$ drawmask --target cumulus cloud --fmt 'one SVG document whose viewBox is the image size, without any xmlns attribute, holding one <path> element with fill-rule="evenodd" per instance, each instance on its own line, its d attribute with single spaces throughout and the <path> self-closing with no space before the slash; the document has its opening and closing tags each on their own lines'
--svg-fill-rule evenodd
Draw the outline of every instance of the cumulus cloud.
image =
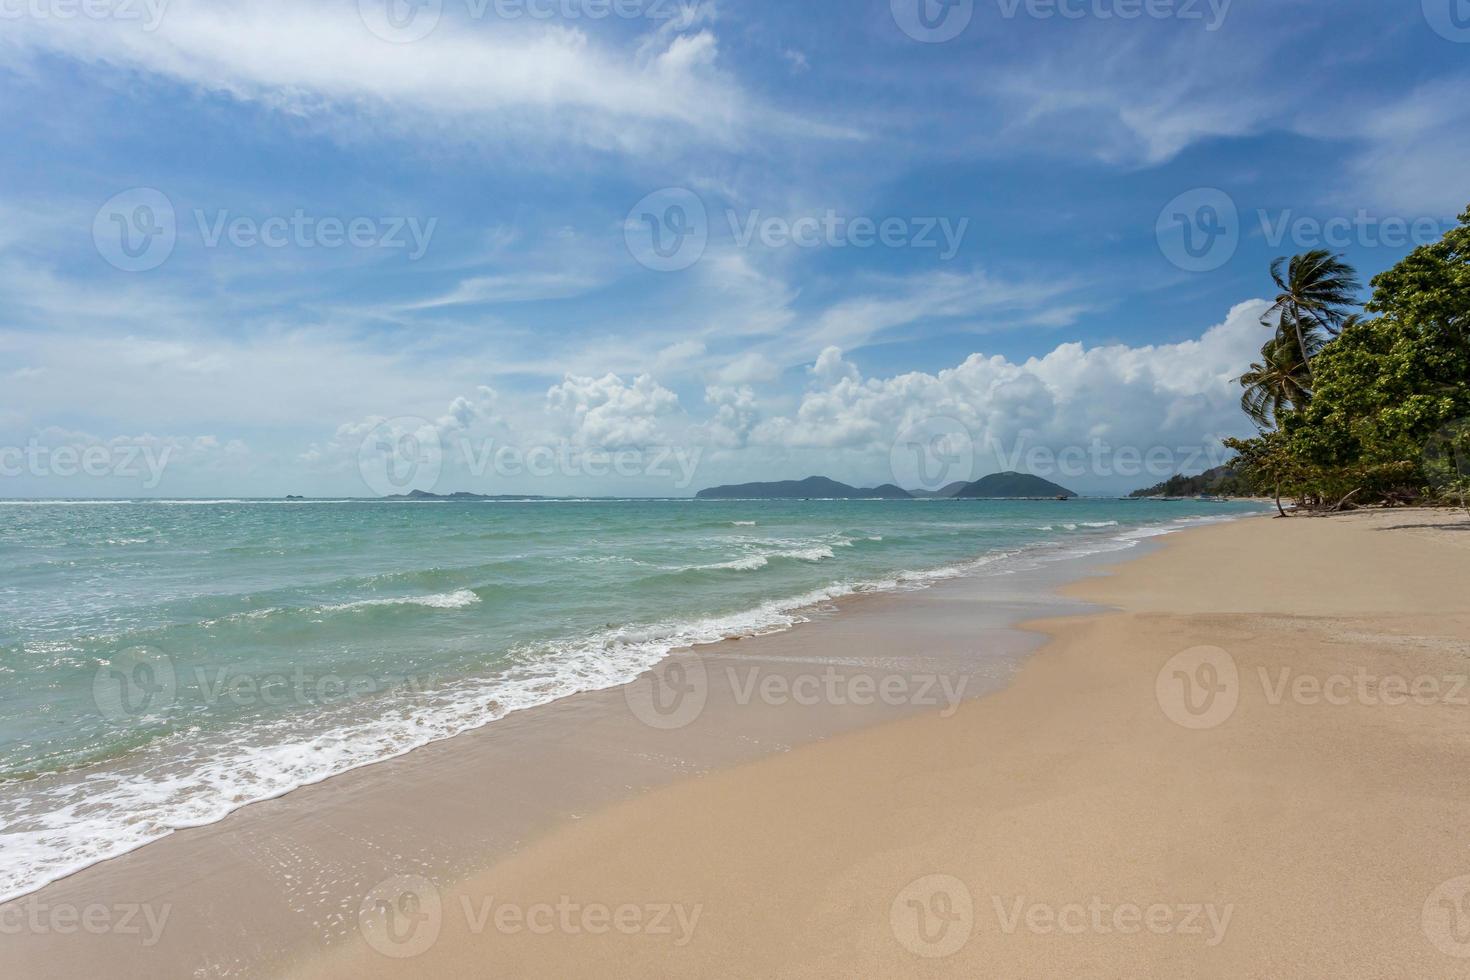
<svg viewBox="0 0 1470 980">
<path fill-rule="evenodd" d="M 1224 322 L 1207 330 L 1199 339 L 1164 345 L 1087 347 L 1078 343 L 1062 344 L 1046 355 L 1017 363 L 998 356 L 972 355 L 956 367 L 935 373 L 913 372 L 889 378 L 864 378 L 834 347 L 823 351 L 812 370 L 814 383 L 793 414 L 764 419 L 750 433 L 750 444 L 808 450 L 843 450 L 882 459 L 903 430 L 939 417 L 963 424 L 978 446 L 1013 456 L 1016 447 L 1037 446 L 1057 448 L 1098 443 L 1120 448 L 1212 446 L 1224 435 L 1246 433 L 1249 428 L 1240 412 L 1237 378 L 1258 352 L 1263 335 L 1257 319 L 1268 304 L 1253 300 L 1234 307 Z"/>
<path fill-rule="evenodd" d="M 704 436 L 713 448 L 724 449 L 739 449 L 746 445 L 751 431 L 759 420 L 759 414 L 755 392 L 748 386 L 730 387 L 712 386 L 706 389 L 706 402 L 714 408 L 715 414 L 705 427 Z"/>
<path fill-rule="evenodd" d="M 679 412 L 678 395 L 659 384 L 649 375 L 640 375 L 629 384 L 613 373 L 600 378 L 567 376 L 562 383 L 551 387 L 547 393 L 547 411 L 561 421 L 564 431 L 579 445 L 610 449 L 643 447 L 655 443 L 660 437 L 659 420 Z"/>
</svg>

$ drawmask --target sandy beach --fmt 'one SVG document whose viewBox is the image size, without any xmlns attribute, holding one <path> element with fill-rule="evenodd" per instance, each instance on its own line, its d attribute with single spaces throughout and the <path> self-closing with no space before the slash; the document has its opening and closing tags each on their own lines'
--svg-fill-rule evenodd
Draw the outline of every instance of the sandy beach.
<svg viewBox="0 0 1470 980">
<path fill-rule="evenodd" d="M 740 976 L 965 975 L 1446 976 L 1470 974 L 1470 942 L 1461 915 L 1470 886 L 1470 770 L 1469 605 L 1470 521 L 1451 512 L 1402 510 L 1283 521 L 1256 517 L 1172 534 L 1137 552 L 829 604 L 796 630 L 680 653 L 629 687 L 580 695 L 292 793 L 85 870 L 4 907 L 0 958 L 15 975 L 208 976 Z"/>
<path fill-rule="evenodd" d="M 1464 898 L 1470 890 L 1470 732 L 1465 729 L 1470 525 L 1448 512 L 1399 511 L 1286 521 L 1248 520 L 1173 536 L 1160 551 L 1069 590 L 1115 611 L 1034 624 L 1054 638 L 1002 693 L 965 704 L 949 718 L 929 713 L 662 789 L 579 821 L 461 884 L 399 907 L 432 917 L 397 919 L 405 946 L 381 936 L 299 970 L 297 976 L 644 976 L 1454 976 L 1470 974 Z"/>
</svg>

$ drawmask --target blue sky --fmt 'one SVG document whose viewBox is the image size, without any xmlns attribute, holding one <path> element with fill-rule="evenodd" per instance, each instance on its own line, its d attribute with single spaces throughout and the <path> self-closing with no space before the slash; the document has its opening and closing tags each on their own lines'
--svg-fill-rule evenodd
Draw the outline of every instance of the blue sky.
<svg viewBox="0 0 1470 980">
<path fill-rule="evenodd" d="M 910 477 L 903 453 L 943 435 L 954 477 L 983 475 L 1038 449 L 1030 467 L 1087 493 L 1130 489 L 1157 477 L 1117 465 L 1117 449 L 1167 449 L 1173 466 L 1213 460 L 1222 436 L 1247 433 L 1233 382 L 1259 348 L 1270 259 L 1323 244 L 1346 254 L 1366 279 L 1441 232 L 1470 201 L 1470 4 L 1464 1 L 870 0 L 788 3 L 675 0 L 101 0 L 85 14 L 66 0 L 6 0 L 0 17 L 0 496 L 362 495 L 411 485 L 444 491 L 681 495 L 715 482 L 825 474 L 865 485 Z M 1081 470 L 1047 470 L 1066 449 L 1089 453 Z M 516 466 L 533 450 L 558 456 L 554 466 Z M 658 455 L 689 460 L 686 471 L 654 465 Z M 60 448 L 94 454 L 87 472 Z M 622 474 L 595 465 L 621 453 Z"/>
</svg>

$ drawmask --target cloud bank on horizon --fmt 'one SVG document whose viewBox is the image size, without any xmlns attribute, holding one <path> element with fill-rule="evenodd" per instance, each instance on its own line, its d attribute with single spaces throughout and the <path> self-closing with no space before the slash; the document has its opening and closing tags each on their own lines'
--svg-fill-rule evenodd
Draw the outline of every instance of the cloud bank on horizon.
<svg viewBox="0 0 1470 980">
<path fill-rule="evenodd" d="M 864 486 L 1026 468 L 1085 492 L 1118 492 L 1219 461 L 1220 439 L 1249 432 L 1234 380 L 1259 353 L 1269 259 L 1318 246 L 1344 253 L 1368 277 L 1444 231 L 1470 200 L 1470 105 L 1463 99 L 1470 34 L 1451 1 L 1259 4 L 1236 0 L 895 0 L 802 4 L 655 0 L 20 0 L 0 8 L 0 404 L 0 496 L 370 495 L 420 485 L 489 493 L 683 495 L 713 483 L 826 475 Z M 953 474 L 912 470 L 904 447 L 964 445 Z"/>
</svg>

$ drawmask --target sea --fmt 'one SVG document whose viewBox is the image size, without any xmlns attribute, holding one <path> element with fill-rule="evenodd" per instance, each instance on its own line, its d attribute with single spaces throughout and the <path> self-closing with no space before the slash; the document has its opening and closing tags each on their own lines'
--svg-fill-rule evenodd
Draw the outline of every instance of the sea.
<svg viewBox="0 0 1470 980">
<path fill-rule="evenodd" d="M 1132 549 L 1142 541 L 1190 526 L 1260 512 L 1260 505 L 1242 502 L 1081 499 L 1066 501 L 637 500 L 420 502 L 377 500 L 0 501 L 0 900 L 21 896 L 51 881 L 184 828 L 216 822 L 236 809 L 581 692 L 627 683 L 675 649 L 793 628 L 826 603 L 850 594 L 915 590 L 958 575 L 1004 575 L 1042 564 Z"/>
</svg>

